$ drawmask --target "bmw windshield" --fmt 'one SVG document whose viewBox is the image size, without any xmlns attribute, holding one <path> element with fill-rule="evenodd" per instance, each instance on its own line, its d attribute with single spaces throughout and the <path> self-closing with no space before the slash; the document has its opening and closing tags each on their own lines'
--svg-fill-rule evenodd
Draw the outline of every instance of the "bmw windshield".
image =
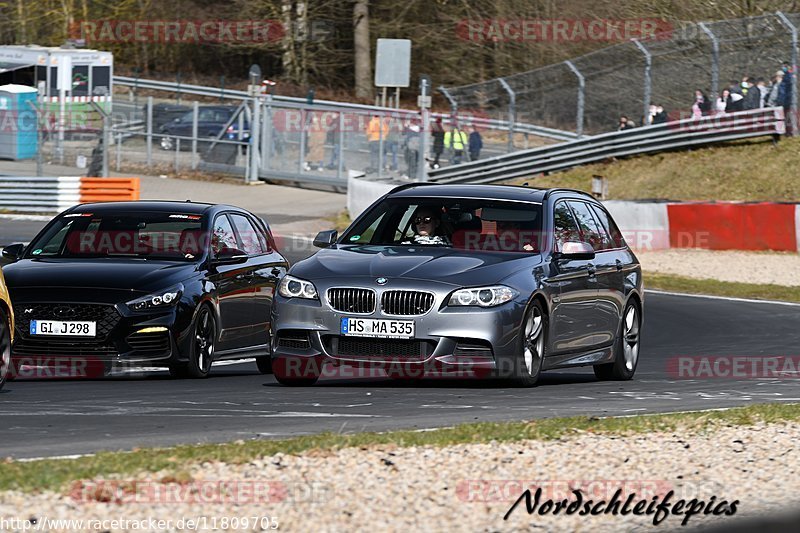
<svg viewBox="0 0 800 533">
<path fill-rule="evenodd" d="M 387 199 L 375 206 L 344 234 L 340 243 L 346 245 L 438 246 L 477 251 L 498 252 L 537 252 L 541 251 L 542 204 L 473 198 L 404 198 Z"/>
<path fill-rule="evenodd" d="M 27 247 L 26 258 L 70 258 L 125 257 L 182 261 L 191 261 L 203 254 L 204 246 L 203 216 L 195 214 L 160 212 L 68 213 L 58 218 L 36 239 Z"/>
</svg>

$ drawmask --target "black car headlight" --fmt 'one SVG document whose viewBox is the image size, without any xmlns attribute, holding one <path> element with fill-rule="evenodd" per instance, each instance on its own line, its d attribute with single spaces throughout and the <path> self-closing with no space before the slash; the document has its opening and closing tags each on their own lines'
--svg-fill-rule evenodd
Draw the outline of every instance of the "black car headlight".
<svg viewBox="0 0 800 533">
<path fill-rule="evenodd" d="M 519 293 L 512 288 L 500 285 L 498 286 L 492 286 L 460 289 L 452 293 L 448 301 L 448 306 L 475 306 L 487 308 L 503 304 L 515 298 Z"/>
<path fill-rule="evenodd" d="M 178 285 L 162 291 L 131 301 L 126 304 L 132 311 L 143 311 L 164 309 L 175 306 L 178 302 L 183 294 L 184 288 L 182 284 Z"/>
<path fill-rule="evenodd" d="M 278 291 L 280 295 L 286 298 L 295 298 L 318 299 L 318 293 L 313 283 L 286 274 L 281 280 L 278 287 Z"/>
</svg>

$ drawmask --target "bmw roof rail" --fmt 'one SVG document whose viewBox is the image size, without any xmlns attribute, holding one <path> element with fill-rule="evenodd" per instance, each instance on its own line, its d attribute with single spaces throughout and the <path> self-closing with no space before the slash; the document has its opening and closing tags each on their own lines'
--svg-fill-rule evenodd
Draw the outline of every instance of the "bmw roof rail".
<svg viewBox="0 0 800 533">
<path fill-rule="evenodd" d="M 589 198 L 594 200 L 598 200 L 594 196 L 587 192 L 576 189 L 568 188 L 553 188 L 546 191 L 543 199 L 547 199 L 551 194 L 564 192 L 578 194 Z"/>
<path fill-rule="evenodd" d="M 401 191 L 407 189 L 419 186 L 433 185 L 437 185 L 436 183 L 424 182 L 413 182 L 411 183 L 407 183 L 399 185 L 391 190 L 388 194 L 390 194 Z"/>
</svg>

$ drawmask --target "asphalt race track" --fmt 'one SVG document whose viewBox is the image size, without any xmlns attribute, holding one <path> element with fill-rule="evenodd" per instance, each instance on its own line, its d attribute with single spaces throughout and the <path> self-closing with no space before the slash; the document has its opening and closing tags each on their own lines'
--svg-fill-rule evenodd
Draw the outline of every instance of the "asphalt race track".
<svg viewBox="0 0 800 533">
<path fill-rule="evenodd" d="M 512 420 L 575 415 L 608 416 L 730 407 L 765 402 L 800 401 L 800 383 L 795 379 L 729 379 L 723 378 L 677 379 L 667 371 L 675 356 L 797 356 L 800 325 L 800 306 L 647 293 L 639 368 L 632 382 L 597 382 L 590 369 L 545 373 L 539 386 L 532 389 L 512 389 L 500 382 L 431 380 L 413 388 L 389 379 L 326 378 L 313 388 L 289 388 L 278 385 L 272 376 L 258 375 L 254 362 L 217 366 L 208 380 L 171 380 L 165 370 L 102 380 L 21 380 L 10 382 L 0 393 L 1 455 L 18 458 L 68 455 L 147 446 L 293 436 L 325 431 L 350 432 L 447 426 L 463 422 Z M 0 244 L 8 244 L 9 223 L 2 221 Z"/>
</svg>

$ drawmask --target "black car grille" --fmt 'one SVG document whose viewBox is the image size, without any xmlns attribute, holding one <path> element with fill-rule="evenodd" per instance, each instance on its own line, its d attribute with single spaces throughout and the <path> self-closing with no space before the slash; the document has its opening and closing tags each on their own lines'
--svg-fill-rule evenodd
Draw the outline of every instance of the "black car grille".
<svg viewBox="0 0 800 533">
<path fill-rule="evenodd" d="M 424 359 L 434 351 L 435 343 L 430 341 L 362 338 L 338 336 L 329 336 L 325 338 L 327 350 L 334 356 L 347 357 L 382 358 Z"/>
<path fill-rule="evenodd" d="M 115 346 L 107 344 L 40 341 L 20 338 L 16 340 L 13 346 L 12 353 L 15 358 L 26 357 L 86 357 L 109 358 L 116 357 L 118 351 Z"/>
<path fill-rule="evenodd" d="M 361 314 L 369 314 L 375 312 L 376 302 L 376 295 L 374 291 L 370 289 L 352 288 L 332 288 L 327 291 L 328 301 L 331 307 L 336 310 L 341 312 Z"/>
<path fill-rule="evenodd" d="M 406 316 L 422 315 L 428 312 L 432 308 L 434 301 L 434 295 L 430 293 L 417 291 L 405 290 L 391 290 L 383 293 L 381 300 L 381 306 L 383 313 L 391 315 Z"/>
<path fill-rule="evenodd" d="M 300 330 L 286 330 L 280 332 L 278 336 L 278 346 L 284 348 L 305 350 L 310 347 L 309 337 L 307 332 Z"/>
<path fill-rule="evenodd" d="M 121 318 L 114 306 L 98 304 L 38 303 L 31 304 L 18 304 L 13 307 L 16 321 L 16 328 L 23 338 L 31 338 L 30 331 L 30 320 L 87 321 L 96 321 L 96 337 L 88 342 L 105 339 L 117 324 Z M 89 339 L 83 338 L 75 338 L 82 343 Z"/>
<path fill-rule="evenodd" d="M 171 344 L 168 332 L 154 332 L 150 333 L 135 333 L 130 335 L 126 338 L 126 342 L 134 351 L 134 356 L 151 356 L 168 355 L 171 351 Z"/>
</svg>

